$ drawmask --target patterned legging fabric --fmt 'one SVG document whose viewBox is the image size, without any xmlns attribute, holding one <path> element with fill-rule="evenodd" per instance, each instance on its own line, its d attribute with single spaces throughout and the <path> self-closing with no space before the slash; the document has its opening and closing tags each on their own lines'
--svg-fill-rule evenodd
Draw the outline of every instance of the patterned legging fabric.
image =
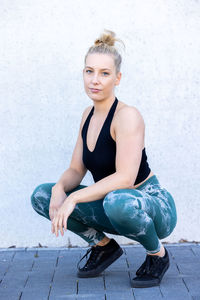
<svg viewBox="0 0 200 300">
<path fill-rule="evenodd" d="M 78 235 L 91 245 L 96 244 L 105 237 L 104 232 L 117 235 L 121 235 L 136 241 L 143 245 L 148 253 L 155 253 L 159 251 L 161 245 L 160 240 L 170 235 L 175 227 L 177 222 L 177 215 L 174 200 L 171 194 L 164 188 L 160 184 L 155 174 L 144 183 L 136 189 L 119 189 L 111 191 L 102 199 L 90 202 L 81 203 L 77 204 L 74 210 L 68 219 L 67 224 L 68 229 Z M 51 195 L 51 190 L 55 183 L 43 183 L 35 188 L 31 196 L 31 202 L 34 209 L 37 213 L 50 220 L 49 213 L 49 207 Z M 84 185 L 80 185 L 66 194 L 67 196 L 77 190 L 88 187 Z"/>
</svg>

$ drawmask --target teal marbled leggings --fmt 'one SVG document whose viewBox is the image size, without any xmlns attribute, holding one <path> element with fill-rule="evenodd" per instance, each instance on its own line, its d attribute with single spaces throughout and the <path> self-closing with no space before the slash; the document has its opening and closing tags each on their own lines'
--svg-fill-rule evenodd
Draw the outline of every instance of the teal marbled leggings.
<svg viewBox="0 0 200 300">
<path fill-rule="evenodd" d="M 91 245 L 96 244 L 105 237 L 104 232 L 124 236 L 142 244 L 148 253 L 157 253 L 160 249 L 160 239 L 164 238 L 171 234 L 177 223 L 177 218 L 176 209 L 173 197 L 163 186 L 162 188 L 155 174 L 144 183 L 136 189 L 118 189 L 110 192 L 102 199 L 90 202 L 81 203 L 77 204 L 74 210 L 68 219 L 67 224 L 68 229 L 81 237 Z M 49 206 L 51 195 L 51 190 L 55 183 L 43 183 L 35 188 L 31 196 L 31 203 L 36 212 L 50 220 L 49 213 Z M 80 185 L 65 194 L 68 195 L 74 191 L 88 186 Z"/>
</svg>

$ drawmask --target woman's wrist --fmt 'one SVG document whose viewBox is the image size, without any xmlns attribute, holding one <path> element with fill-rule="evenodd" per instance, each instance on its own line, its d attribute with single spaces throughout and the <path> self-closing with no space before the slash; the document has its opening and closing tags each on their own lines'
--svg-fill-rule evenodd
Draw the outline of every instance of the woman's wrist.
<svg viewBox="0 0 200 300">
<path fill-rule="evenodd" d="M 75 194 L 73 193 L 69 195 L 69 197 L 68 195 L 64 201 L 65 203 L 65 201 L 70 202 L 76 205 L 77 203 L 77 199 Z"/>
</svg>

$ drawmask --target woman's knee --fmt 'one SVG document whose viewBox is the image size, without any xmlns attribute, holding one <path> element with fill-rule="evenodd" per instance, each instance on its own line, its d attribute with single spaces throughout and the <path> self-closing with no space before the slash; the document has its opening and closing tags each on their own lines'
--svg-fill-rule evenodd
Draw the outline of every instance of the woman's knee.
<svg viewBox="0 0 200 300">
<path fill-rule="evenodd" d="M 174 230 L 174 227 L 175 229 L 177 223 L 177 219 L 176 210 L 172 212 L 171 211 L 171 215 L 170 213 L 165 213 L 167 214 L 163 215 L 163 220 L 161 224 L 155 224 L 157 225 L 156 228 L 158 236 L 161 239 L 168 237 Z"/>
<path fill-rule="evenodd" d="M 158 199 L 159 206 L 159 210 L 157 210 L 158 212 L 154 221 L 157 233 L 159 238 L 161 239 L 165 238 L 171 234 L 176 226 L 177 222 L 177 216 L 176 207 L 172 195 L 164 189 L 163 197 L 160 199 Z"/>
<path fill-rule="evenodd" d="M 34 209 L 38 208 L 38 206 L 40 207 L 42 203 L 49 203 L 51 196 L 51 190 L 54 184 L 55 183 L 45 183 L 37 186 L 34 190 L 31 196 L 31 203 Z"/>
</svg>

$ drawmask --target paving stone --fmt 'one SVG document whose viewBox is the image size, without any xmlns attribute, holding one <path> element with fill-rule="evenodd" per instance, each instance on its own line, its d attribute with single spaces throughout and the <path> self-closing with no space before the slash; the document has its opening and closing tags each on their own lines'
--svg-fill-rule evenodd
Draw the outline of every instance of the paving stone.
<svg viewBox="0 0 200 300">
<path fill-rule="evenodd" d="M 166 300 L 193 300 L 189 294 L 186 296 L 179 294 L 181 295 L 177 294 L 169 294 L 171 295 L 167 295 L 167 296 L 161 299 Z"/>
<path fill-rule="evenodd" d="M 101 293 L 93 293 L 95 294 L 89 293 L 91 294 L 78 294 L 76 299 L 79 300 L 79 299 L 84 300 L 95 300 L 93 299 L 101 300 L 105 300 L 105 294 L 103 293 L 99 294 Z M 114 299 L 116 300 L 116 298 Z"/>
<path fill-rule="evenodd" d="M 99 276 L 95 278 L 77 278 L 77 264 L 79 260 L 86 252 L 88 248 L 72 249 L 45 249 L 41 248 L 33 249 L 16 249 L 0 251 L 0 300 L 33 300 L 79 299 L 96 300 L 127 300 L 131 299 L 138 300 L 153 299 L 158 300 L 162 299 L 179 300 L 200 300 L 200 245 L 195 244 L 183 245 L 166 245 L 170 255 L 170 267 L 164 277 L 159 287 L 144 289 L 139 289 L 131 288 L 131 278 L 135 276 L 135 272 L 139 266 L 143 263 L 146 255 L 144 248 L 140 245 L 134 246 L 123 247 L 124 253 L 118 260 L 109 267 Z"/>
<path fill-rule="evenodd" d="M 57 262 L 54 258 L 53 262 L 52 260 L 48 261 L 47 258 L 45 261 L 41 261 L 37 260 L 34 261 L 33 267 L 34 271 L 36 269 L 46 269 L 48 270 L 55 269 L 55 268 L 57 264 Z"/>
<path fill-rule="evenodd" d="M 2 280 L 2 279 L 8 270 L 10 263 L 11 262 L 6 262 L 8 261 L 4 262 L 0 262 L 0 280 Z"/>
<path fill-rule="evenodd" d="M 24 286 L 27 280 L 28 276 L 28 272 L 17 272 L 19 273 L 12 272 L 8 272 L 4 277 L 1 283 L 0 288 L 9 289 L 22 289 Z"/>
<path fill-rule="evenodd" d="M 51 289 L 50 293 L 49 300 L 62 299 L 76 299 L 77 295 L 77 291 L 76 287 L 75 289 L 70 289 L 70 287 L 68 288 L 62 286 L 62 287 L 53 286 Z"/>
<path fill-rule="evenodd" d="M 37 252 L 38 258 L 42 258 L 47 257 L 50 259 L 53 258 L 58 257 L 58 256 L 60 252 L 60 250 L 48 250 L 42 251 L 38 250 Z"/>
<path fill-rule="evenodd" d="M 61 250 L 59 254 L 59 256 L 65 256 L 69 258 L 80 257 L 81 253 L 82 252 L 86 252 L 86 250 L 79 249 L 77 250 Z"/>
<path fill-rule="evenodd" d="M 179 270 L 176 263 L 172 261 L 170 261 L 170 265 L 168 270 L 167 271 L 165 276 L 175 277 L 179 276 L 180 272 L 179 274 Z"/>
<path fill-rule="evenodd" d="M 163 297 L 162 295 L 159 287 L 152 287 L 144 289 L 138 288 L 133 288 L 133 292 L 134 294 L 135 300 L 148 300 L 153 299 L 158 300 L 163 299 Z M 151 295 L 151 299 L 150 297 Z"/>
<path fill-rule="evenodd" d="M 175 261 L 179 263 L 187 261 L 189 263 L 194 263 L 196 260 L 197 259 L 195 255 L 190 246 L 188 248 L 184 247 L 180 248 L 176 247 L 172 248 L 174 247 L 169 248 L 169 250 L 171 254 Z"/>
<path fill-rule="evenodd" d="M 200 259 L 200 246 L 191 246 L 191 248 L 194 254 Z"/>
<path fill-rule="evenodd" d="M 195 273 L 197 277 L 200 278 L 200 262 L 192 263 L 190 263 L 186 261 L 184 263 L 180 263 L 178 264 L 178 268 L 181 274 L 188 276 L 194 276 Z"/>
<path fill-rule="evenodd" d="M 62 277 L 66 279 L 64 280 L 69 280 L 69 278 L 74 278 L 74 279 L 76 278 L 77 280 L 77 272 L 76 268 L 73 267 L 73 268 L 70 269 L 72 270 L 68 269 L 67 270 L 63 268 L 56 268 L 55 271 L 54 277 L 54 281 L 59 280 L 61 279 L 59 278 L 63 278 Z"/>
<path fill-rule="evenodd" d="M 183 278 L 172 278 L 164 276 L 160 286 L 161 293 L 163 294 L 164 298 L 169 299 L 171 300 L 172 298 L 177 299 L 181 299 L 181 298 L 185 300 L 191 299 L 191 296 L 188 291 L 182 279 Z M 174 298 L 175 297 L 177 298 Z"/>
<path fill-rule="evenodd" d="M 103 276 L 100 275 L 100 276 L 93 278 L 78 278 L 78 293 L 82 294 L 83 293 L 87 293 L 85 292 L 92 293 L 102 291 L 104 290 L 104 280 Z"/>
<path fill-rule="evenodd" d="M 67 251 L 61 251 L 58 257 L 57 269 L 58 268 L 64 269 L 67 272 L 77 272 L 77 265 L 80 259 L 85 253 L 85 251 L 84 251 L 81 256 L 81 249 L 80 251 L 76 251 L 71 250 Z M 86 257 L 80 264 L 80 266 L 83 266 L 85 264 L 86 260 Z"/>
<path fill-rule="evenodd" d="M 68 294 L 67 292 L 63 291 L 64 292 L 60 291 L 56 291 L 58 292 L 55 292 L 51 294 L 50 295 L 48 300 L 57 300 L 70 299 L 75 300 L 77 299 L 77 295 L 72 293 L 71 295 L 70 293 Z"/>
<path fill-rule="evenodd" d="M 127 260 L 130 270 L 136 271 L 135 270 L 141 265 L 145 259 L 146 255 L 146 253 L 143 247 L 139 247 L 135 248 L 133 247 L 129 247 L 125 248 L 124 246 L 124 248 L 126 255 Z"/>
<path fill-rule="evenodd" d="M 48 300 L 49 291 L 49 287 L 47 287 L 42 289 L 40 288 L 30 288 L 30 289 L 28 288 L 23 291 L 21 296 L 20 300 Z"/>
<path fill-rule="evenodd" d="M 13 262 L 9 267 L 9 268 L 8 272 L 12 272 L 15 273 L 15 274 L 19 272 L 19 273 L 22 272 L 27 272 L 32 270 L 33 262 L 34 261 L 22 261 L 20 262 Z"/>
<path fill-rule="evenodd" d="M 195 297 L 198 298 L 199 296 L 199 300 L 200 300 L 200 278 L 198 277 L 194 278 L 196 277 L 184 277 L 183 281 L 184 281 L 189 291 L 189 292 L 192 296 L 194 299 Z"/>
<path fill-rule="evenodd" d="M 21 290 L 11 290 L 13 291 L 9 290 L 2 291 L 0 288 L 0 300 L 19 300 L 21 294 Z"/>
<path fill-rule="evenodd" d="M 58 289 L 64 289 L 69 293 L 75 293 L 77 290 L 77 284 L 78 280 L 76 276 L 74 275 L 71 276 L 67 275 L 61 276 L 55 273 L 52 284 L 52 288 L 53 290 Z"/>
<path fill-rule="evenodd" d="M 21 251 L 17 251 L 14 256 L 13 261 L 13 262 L 18 261 L 24 261 L 33 260 L 34 258 L 35 253 L 33 252 Z"/>
<path fill-rule="evenodd" d="M 43 276 L 42 278 L 39 274 L 38 277 L 38 278 L 33 277 L 32 274 L 28 277 L 26 284 L 26 287 L 29 288 L 35 288 L 39 287 L 42 288 L 48 286 L 50 286 L 52 279 L 52 275 L 48 276 Z"/>
<path fill-rule="evenodd" d="M 141 265 L 144 261 L 146 257 L 146 255 L 145 251 L 141 248 L 141 249 L 136 249 L 137 251 L 137 253 L 134 253 L 135 248 L 134 250 L 133 248 L 131 255 L 129 251 L 129 253 L 127 253 L 127 264 L 130 272 L 135 276 L 135 274 L 137 270 Z M 140 252 L 138 251 L 140 250 Z"/>
<path fill-rule="evenodd" d="M 77 253 L 77 252 L 73 254 L 74 253 L 68 252 L 70 253 L 60 253 L 58 257 L 60 259 L 58 260 L 60 264 L 62 261 L 66 261 L 70 262 L 68 261 L 74 261 L 72 262 L 77 261 L 80 259 L 80 253 Z"/>
<path fill-rule="evenodd" d="M 118 291 L 120 292 L 112 292 L 106 291 L 106 300 L 128 300 L 126 299 L 130 300 L 135 299 L 133 295 L 133 293 L 132 289 L 128 289 L 128 290 L 122 292 Z"/>
<path fill-rule="evenodd" d="M 0 251 L 0 261 L 4 261 L 7 260 L 5 261 L 9 260 L 8 261 L 12 260 L 14 255 L 15 255 L 15 252 L 13 251 Z"/>
<path fill-rule="evenodd" d="M 128 267 L 126 257 L 127 256 L 123 255 L 107 268 L 106 271 L 110 271 L 114 272 L 121 271 L 119 272 L 124 271 L 128 271 Z"/>
<path fill-rule="evenodd" d="M 67 299 L 80 300 L 78 299 L 87 300 L 105 300 L 105 294 L 103 293 L 92 293 L 86 294 L 88 293 L 82 294 L 68 294 L 64 291 L 57 291 L 57 293 L 50 294 L 49 300 L 56 300 Z M 114 299 L 116 300 L 116 298 Z"/>
<path fill-rule="evenodd" d="M 127 271 L 116 272 L 108 271 L 110 270 L 105 270 L 105 287 L 106 291 L 125 291 L 130 288 L 130 280 L 129 275 Z"/>
<path fill-rule="evenodd" d="M 57 268 L 59 268 L 67 271 L 70 270 L 70 271 L 74 269 L 75 270 L 77 270 L 77 266 L 79 259 L 79 257 L 75 256 L 76 257 L 71 256 L 71 257 L 64 256 L 60 256 L 58 257 Z"/>
</svg>

